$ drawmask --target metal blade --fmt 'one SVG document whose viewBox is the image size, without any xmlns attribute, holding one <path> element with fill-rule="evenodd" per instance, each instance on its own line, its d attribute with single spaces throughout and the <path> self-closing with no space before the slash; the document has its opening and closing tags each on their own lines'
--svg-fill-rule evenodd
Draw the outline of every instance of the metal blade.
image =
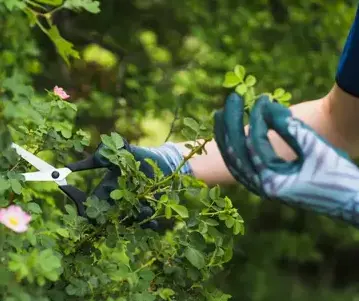
<svg viewBox="0 0 359 301">
<path fill-rule="evenodd" d="M 54 170 L 55 168 L 51 165 L 39 158 L 33 154 L 29 152 L 20 146 L 14 143 L 11 144 L 13 145 L 11 145 L 21 157 L 27 161 L 35 167 L 40 171 L 45 171 Z"/>
<path fill-rule="evenodd" d="M 21 174 L 25 177 L 25 181 L 54 181 L 53 177 L 51 176 L 51 172 L 45 172 L 40 171 L 36 172 L 25 173 Z"/>
<path fill-rule="evenodd" d="M 52 181 L 59 185 L 60 186 L 67 185 L 66 177 L 72 172 L 69 168 L 62 168 L 58 169 L 54 169 L 47 171 L 42 171 L 26 173 L 21 174 L 25 177 L 25 181 L 38 181 L 43 182 Z"/>
</svg>

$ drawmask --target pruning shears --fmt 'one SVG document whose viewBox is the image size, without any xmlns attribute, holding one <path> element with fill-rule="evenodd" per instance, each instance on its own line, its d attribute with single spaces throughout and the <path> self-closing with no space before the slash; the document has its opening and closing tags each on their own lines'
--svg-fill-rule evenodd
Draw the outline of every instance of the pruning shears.
<svg viewBox="0 0 359 301">
<path fill-rule="evenodd" d="M 69 164 L 61 168 L 56 168 L 15 143 L 11 143 L 11 147 L 14 148 L 18 155 L 39 170 L 35 172 L 22 173 L 26 182 L 46 182 L 51 181 L 56 183 L 59 187 L 75 204 L 79 215 L 85 217 L 86 217 L 84 201 L 88 198 L 86 193 L 73 186 L 68 184 L 66 178 L 73 172 L 107 167 L 110 171 L 106 175 L 100 184 L 98 185 L 93 194 L 100 199 L 108 199 L 110 192 L 117 187 L 117 178 L 120 174 L 120 171 L 114 168 L 110 168 L 110 164 L 101 158 L 99 158 L 98 152 L 83 160 Z"/>
</svg>

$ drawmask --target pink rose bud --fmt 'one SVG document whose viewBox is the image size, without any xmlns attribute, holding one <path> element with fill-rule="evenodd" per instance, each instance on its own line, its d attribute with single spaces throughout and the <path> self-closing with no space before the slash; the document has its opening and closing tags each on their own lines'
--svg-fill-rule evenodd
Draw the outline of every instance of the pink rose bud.
<svg viewBox="0 0 359 301">
<path fill-rule="evenodd" d="M 23 211 L 21 207 L 15 205 L 11 205 L 7 208 L 4 208 L 0 209 L 0 223 L 1 223 L 10 229 L 14 231 L 19 233 L 24 232 L 28 229 L 28 225 L 31 220 L 31 216 L 24 211 Z"/>
<path fill-rule="evenodd" d="M 62 99 L 64 100 L 69 98 L 71 96 L 69 95 L 65 92 L 63 88 L 56 86 L 55 86 L 53 90 L 54 94 L 58 96 Z"/>
</svg>

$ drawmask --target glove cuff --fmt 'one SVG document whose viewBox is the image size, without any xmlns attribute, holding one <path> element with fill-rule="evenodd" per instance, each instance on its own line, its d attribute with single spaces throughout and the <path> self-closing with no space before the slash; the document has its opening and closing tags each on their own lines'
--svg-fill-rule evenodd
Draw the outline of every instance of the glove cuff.
<svg viewBox="0 0 359 301">
<path fill-rule="evenodd" d="M 180 148 L 174 143 L 170 142 L 165 143 L 159 147 L 155 148 L 146 148 L 150 151 L 161 157 L 167 164 L 171 169 L 172 174 L 180 165 L 184 161 L 184 157 L 182 153 Z M 188 161 L 179 169 L 180 174 L 194 175 L 191 167 Z"/>
<path fill-rule="evenodd" d="M 171 168 L 173 173 L 180 165 L 184 161 L 184 157 L 180 148 L 174 143 L 170 142 L 167 142 L 155 150 L 159 151 L 158 152 L 167 162 Z M 180 171 L 179 169 L 180 174 L 194 175 L 191 167 L 188 161 L 181 167 Z"/>
</svg>

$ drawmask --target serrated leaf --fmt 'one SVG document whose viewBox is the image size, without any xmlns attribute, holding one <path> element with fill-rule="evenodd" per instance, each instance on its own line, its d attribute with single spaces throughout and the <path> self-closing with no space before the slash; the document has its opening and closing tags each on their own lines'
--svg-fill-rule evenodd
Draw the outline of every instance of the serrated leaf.
<svg viewBox="0 0 359 301">
<path fill-rule="evenodd" d="M 244 228 L 242 224 L 238 221 L 236 221 L 234 222 L 233 231 L 234 235 L 237 235 L 241 233 L 243 234 L 244 232 Z"/>
<path fill-rule="evenodd" d="M 218 185 L 216 185 L 216 186 L 210 189 L 209 194 L 210 198 L 215 201 L 220 197 L 220 189 Z"/>
<path fill-rule="evenodd" d="M 218 221 L 214 220 L 216 219 L 207 218 L 202 220 L 206 223 L 206 224 L 211 226 L 215 226 L 219 225 Z"/>
<path fill-rule="evenodd" d="M 40 3 L 54 6 L 58 6 L 62 4 L 63 2 L 63 0 L 36 0 L 36 2 Z"/>
<path fill-rule="evenodd" d="M 200 127 L 197 121 L 192 118 L 187 118 L 189 117 L 185 118 L 184 119 L 184 125 L 190 128 L 195 132 L 198 132 L 200 128 Z"/>
<path fill-rule="evenodd" d="M 65 238 L 69 237 L 69 233 L 67 229 L 63 228 L 58 228 L 56 231 L 59 235 Z"/>
<path fill-rule="evenodd" d="M 100 3 L 99 1 L 89 0 L 66 0 L 64 7 L 74 10 L 79 10 L 83 9 L 86 10 L 91 13 L 96 14 L 100 12 L 100 8 L 99 7 Z"/>
<path fill-rule="evenodd" d="M 27 204 L 27 210 L 31 212 L 31 213 L 40 214 L 42 213 L 42 209 L 41 208 L 37 203 L 31 202 Z"/>
<path fill-rule="evenodd" d="M 255 77 L 252 75 L 248 75 L 245 80 L 245 84 L 249 87 L 251 87 L 255 85 L 257 81 Z"/>
<path fill-rule="evenodd" d="M 273 93 L 273 98 L 277 99 L 277 98 L 281 97 L 285 94 L 285 90 L 281 88 L 276 89 Z"/>
<path fill-rule="evenodd" d="M 7 190 L 11 187 L 10 182 L 10 181 L 5 179 L 1 177 L 0 178 L 0 192 L 2 192 Z"/>
<path fill-rule="evenodd" d="M 234 218 L 230 216 L 225 220 L 225 224 L 227 228 L 232 228 L 235 222 Z"/>
<path fill-rule="evenodd" d="M 170 206 L 166 206 L 165 209 L 165 215 L 166 219 L 170 219 L 172 216 L 172 210 Z"/>
<path fill-rule="evenodd" d="M 182 133 L 183 136 L 187 139 L 191 141 L 196 140 L 197 136 L 197 132 L 193 130 L 192 129 L 187 127 L 187 128 L 182 129 L 181 133 Z"/>
<path fill-rule="evenodd" d="M 202 269 L 205 265 L 205 258 L 203 254 L 199 251 L 191 247 L 187 247 L 185 250 L 184 254 L 187 259 L 192 265 L 198 269 Z"/>
<path fill-rule="evenodd" d="M 240 83 L 241 81 L 241 80 L 234 72 L 230 71 L 225 74 L 225 78 L 223 83 L 223 87 L 230 88 L 234 87 Z"/>
<path fill-rule="evenodd" d="M 289 101 L 292 97 L 291 93 L 287 92 L 286 92 L 283 94 L 284 95 L 278 98 L 275 98 L 280 102 L 284 102 Z"/>
<path fill-rule="evenodd" d="M 10 181 L 11 189 L 12 189 L 14 193 L 19 194 L 17 195 L 21 194 L 22 188 L 21 184 L 18 180 L 14 179 L 10 179 Z"/>
<path fill-rule="evenodd" d="M 187 208 L 185 206 L 174 204 L 170 204 L 169 206 L 177 213 L 183 218 L 188 218 L 189 216 L 189 214 Z"/>
<path fill-rule="evenodd" d="M 124 191 L 123 190 L 115 189 L 117 190 L 113 190 L 110 194 L 110 197 L 114 200 L 118 200 L 122 199 L 124 195 Z"/>
<path fill-rule="evenodd" d="M 20 0 L 5 0 L 1 1 L 3 2 L 5 6 L 9 11 L 13 11 L 15 8 L 20 9 L 24 9 L 26 7 L 26 3 L 24 1 Z"/>
<path fill-rule="evenodd" d="M 244 67 L 245 66 L 240 65 L 236 65 L 234 69 L 234 72 L 236 76 L 241 80 L 239 81 L 243 81 L 246 71 Z"/>
<path fill-rule="evenodd" d="M 172 289 L 168 288 L 163 288 L 162 290 L 161 288 L 159 294 L 162 299 L 165 300 L 172 300 L 171 297 L 175 295 L 175 293 Z"/>
<path fill-rule="evenodd" d="M 111 135 L 111 137 L 114 143 L 116 148 L 119 149 L 123 148 L 124 146 L 124 141 L 122 137 L 117 133 L 116 132 L 112 132 Z"/>
<path fill-rule="evenodd" d="M 235 90 L 236 93 L 242 96 L 247 92 L 247 88 L 246 84 L 243 83 L 243 84 L 238 85 Z"/>
<path fill-rule="evenodd" d="M 58 52 L 62 58 L 63 58 L 67 65 L 71 65 L 69 59 L 72 57 L 78 59 L 80 58 L 79 52 L 74 49 L 74 45 L 70 42 L 66 40 L 61 36 L 57 27 L 55 26 L 51 26 L 49 30 L 47 31 L 48 35 L 55 45 Z"/>
</svg>

